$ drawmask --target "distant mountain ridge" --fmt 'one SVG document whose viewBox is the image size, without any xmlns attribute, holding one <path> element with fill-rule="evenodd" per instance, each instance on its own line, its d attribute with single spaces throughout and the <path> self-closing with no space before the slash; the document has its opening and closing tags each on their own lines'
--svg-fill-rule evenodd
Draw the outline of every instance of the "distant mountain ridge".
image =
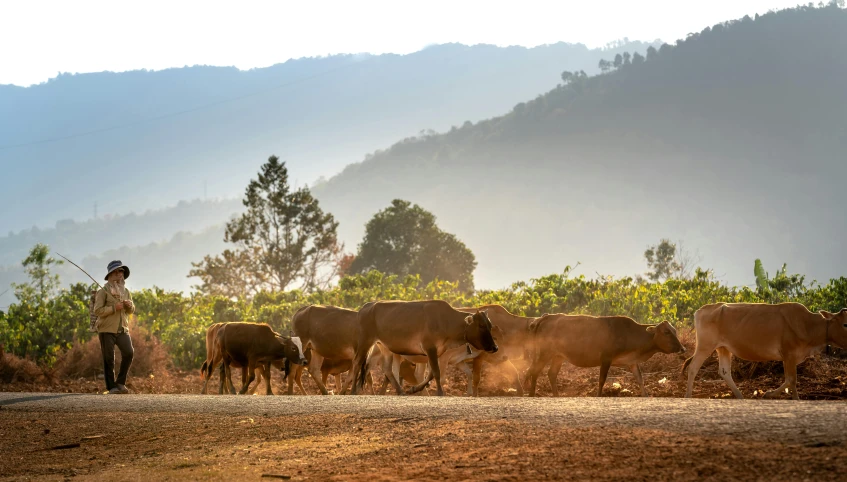
<svg viewBox="0 0 847 482">
<path fill-rule="evenodd" d="M 88 219 L 96 201 L 103 212 L 125 213 L 164 208 L 182 200 L 207 196 L 229 198 L 241 196 L 244 187 L 268 156 L 274 153 L 288 162 L 293 178 L 302 185 L 324 175 L 329 176 L 366 153 L 427 128 L 442 130 L 469 120 L 485 119 L 554 85 L 563 68 L 597 71 L 597 62 L 602 56 L 626 49 L 646 50 L 647 43 L 633 42 L 606 51 L 562 43 L 532 48 L 450 44 L 434 46 L 409 55 L 341 55 L 293 60 L 267 68 L 244 71 L 229 67 L 196 66 L 158 71 L 64 75 L 33 87 L 0 86 L 0 161 L 10 186 L 0 192 L 0 205 L 9 205 L 21 198 L 28 201 L 17 209 L 0 212 L 0 232 L 15 231 L 33 226 L 51 226 L 59 219 Z M 54 142 L 39 141 L 75 136 Z"/>
<path fill-rule="evenodd" d="M 43 242 L 80 263 L 100 263 L 109 256 L 143 256 L 146 274 L 136 271 L 131 282 L 152 282 L 166 288 L 188 290 L 192 281 L 185 278 L 191 262 L 220 250 L 223 237 L 211 234 L 241 208 L 240 200 L 247 183 L 272 153 L 287 161 L 293 180 L 301 186 L 323 173 L 330 174 L 382 146 L 426 129 L 444 129 L 493 115 L 556 84 L 563 68 L 596 72 L 598 59 L 623 50 L 645 50 L 650 43 L 621 42 L 605 50 L 561 43 L 533 48 L 451 44 L 434 46 L 410 55 L 347 55 L 293 60 L 267 68 L 241 71 L 234 68 L 200 66 L 158 71 L 64 75 L 30 88 L 0 85 L 0 164 L 4 173 L 0 205 L 15 208 L 0 210 L 0 252 L 0 293 L 13 281 L 24 281 L 20 262 L 34 243 Z M 72 267 L 64 272 L 69 280 L 84 281 Z M 83 136 L 89 131 L 126 125 L 131 126 Z M 183 202 L 208 196 L 228 201 Z M 69 135 L 80 136 L 55 142 L 38 142 Z M 11 300 L 11 292 L 0 297 L 0 308 Z M 96 208 L 100 212 L 98 220 L 90 219 Z M 185 259 L 177 261 L 176 251 L 184 253 Z M 23 147 L 3 147 L 31 143 Z"/>
<path fill-rule="evenodd" d="M 475 277 L 482 286 L 499 287 L 518 279 L 542 275 L 581 261 L 587 273 L 631 275 L 644 270 L 643 250 L 661 237 L 684 239 L 689 247 L 700 251 L 703 266 L 714 268 L 721 280 L 742 285 L 750 279 L 753 259 L 760 258 L 769 266 L 788 262 L 789 269 L 823 281 L 847 272 L 847 259 L 838 243 L 847 233 L 839 197 L 847 170 L 847 60 L 841 52 L 847 43 L 847 11 L 833 6 L 823 8 L 802 7 L 719 24 L 630 62 L 607 74 L 574 80 L 532 100 L 519 103 L 507 114 L 437 134 L 407 139 L 374 154 L 313 189 L 323 206 L 340 219 L 343 239 L 359 239 L 367 217 L 397 196 L 421 204 L 438 216 L 439 224 L 462 239 L 476 253 L 479 264 Z"/>
</svg>

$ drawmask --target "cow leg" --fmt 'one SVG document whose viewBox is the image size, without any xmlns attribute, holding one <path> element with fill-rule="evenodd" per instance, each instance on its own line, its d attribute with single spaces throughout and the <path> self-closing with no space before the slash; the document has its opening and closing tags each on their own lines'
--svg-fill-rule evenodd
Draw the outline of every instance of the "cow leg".
<svg viewBox="0 0 847 482">
<path fill-rule="evenodd" d="M 307 392 L 306 392 L 302 383 L 302 377 L 305 370 L 302 366 L 298 366 L 299 370 L 297 371 L 297 375 L 295 379 L 296 382 L 301 394 L 303 395 L 307 395 Z"/>
<path fill-rule="evenodd" d="M 329 376 L 328 372 L 322 372 L 321 376 L 321 380 L 324 385 L 325 387 L 327 383 L 327 380 Z"/>
<path fill-rule="evenodd" d="M 232 371 L 229 362 L 224 361 L 226 380 L 228 384 L 228 388 L 230 392 L 230 394 L 235 395 L 236 393 L 231 377 Z"/>
<path fill-rule="evenodd" d="M 351 371 L 348 371 L 343 384 L 341 388 L 340 394 L 346 394 L 351 387 L 352 383 Z M 369 368 L 368 372 L 365 376 L 365 385 L 370 386 L 372 394 L 376 394 L 374 392 L 373 378 L 370 369 L 371 367 L 369 363 Z"/>
<path fill-rule="evenodd" d="M 401 357 L 392 353 L 384 353 L 382 369 L 386 377 L 395 389 L 397 395 L 402 395 L 406 394 L 402 387 L 402 382 L 400 379 L 399 370 L 400 364 L 402 361 Z"/>
<path fill-rule="evenodd" d="M 413 381 L 409 381 L 410 385 L 417 382 L 419 380 L 423 380 L 431 374 L 429 364 L 424 362 L 425 363 L 419 363 L 415 365 L 414 377 L 415 377 Z M 428 384 L 423 390 L 417 393 L 417 395 L 422 396 L 427 396 L 431 395 L 430 390 Z M 402 385 L 402 378 L 400 381 Z"/>
<path fill-rule="evenodd" d="M 256 384 L 248 388 L 247 395 L 253 395 L 258 387 L 261 383 L 263 379 L 263 373 L 261 369 L 261 365 L 258 365 L 254 371 L 254 373 L 258 372 L 257 380 Z M 242 367 L 242 376 L 243 378 L 245 373 Z"/>
<path fill-rule="evenodd" d="M 390 384 L 390 381 L 388 377 L 384 375 L 382 381 L 381 387 L 377 390 L 378 395 L 383 395 L 385 394 L 389 384 Z"/>
<path fill-rule="evenodd" d="M 553 357 L 550 363 L 550 367 L 548 371 L 548 379 L 550 383 L 553 398 L 559 396 L 558 387 L 558 375 L 561 368 L 564 362 L 564 357 Z"/>
<path fill-rule="evenodd" d="M 466 375 L 468 383 L 467 384 L 467 395 L 472 397 L 477 395 L 475 389 L 478 385 L 479 381 L 479 377 L 481 370 L 481 366 L 479 370 L 476 365 L 479 357 L 472 359 L 471 364 L 463 361 L 458 364 L 458 368 Z"/>
<path fill-rule="evenodd" d="M 597 397 L 601 397 L 602 393 L 603 387 L 606 381 L 611 364 L 611 360 L 602 360 L 601 358 L 600 374 L 598 392 Z"/>
<path fill-rule="evenodd" d="M 441 372 L 438 360 L 437 351 L 438 350 L 434 347 L 426 349 L 428 357 L 430 366 L 430 380 L 434 378 L 436 380 L 437 390 L 437 395 L 443 397 L 444 393 L 441 381 Z"/>
<path fill-rule="evenodd" d="M 208 394 L 208 383 L 213 373 L 213 369 L 212 360 L 207 360 L 206 365 L 204 365 L 205 369 L 203 371 L 204 382 L 203 386 L 201 390 L 201 394 Z"/>
<path fill-rule="evenodd" d="M 796 385 L 797 379 L 797 362 L 790 358 L 783 361 L 784 369 L 786 380 L 789 384 L 789 388 L 792 395 L 793 400 L 799 401 L 799 396 Z"/>
<path fill-rule="evenodd" d="M 527 376 L 530 380 L 529 397 L 536 397 L 536 392 L 537 380 L 538 376 L 546 365 L 548 360 L 547 356 L 539 355 L 532 363 L 528 371 Z"/>
<path fill-rule="evenodd" d="M 783 361 L 785 381 L 779 388 L 765 393 L 764 398 L 773 398 L 782 394 L 785 388 L 789 388 L 789 390 L 792 394 L 792 398 L 799 401 L 799 397 L 796 390 L 796 363 L 788 357 Z"/>
<path fill-rule="evenodd" d="M 286 395 L 293 395 L 293 389 L 296 377 L 300 376 L 302 371 L 302 366 L 300 365 L 292 366 L 292 367 L 288 374 L 287 384 L 288 384 Z"/>
<path fill-rule="evenodd" d="M 342 393 L 343 387 L 341 378 L 341 374 L 336 374 L 335 376 L 334 374 L 336 390 L 337 390 L 338 395 Z M 367 378 L 367 373 L 366 375 L 366 380 Z"/>
<path fill-rule="evenodd" d="M 641 391 L 641 397 L 647 397 L 647 393 L 643 381 L 642 373 L 639 364 L 635 364 L 630 367 L 630 369 L 640 387 Z"/>
<path fill-rule="evenodd" d="M 270 396 L 274 395 L 271 388 L 271 362 L 266 362 L 263 367 L 262 374 L 265 379 L 266 383 L 266 395 Z M 258 387 L 258 382 L 257 385 Z"/>
<path fill-rule="evenodd" d="M 376 395 L 375 386 L 372 374 L 370 371 L 367 373 L 366 384 L 370 386 L 372 394 L 372 395 Z M 349 376 L 348 374 L 348 378 L 349 380 Z"/>
<path fill-rule="evenodd" d="M 431 368 L 428 370 L 428 374 L 421 383 L 412 388 L 408 393 L 410 394 L 419 392 L 425 388 L 434 379 L 436 380 L 437 388 L 437 395 L 443 396 L 443 390 L 440 381 L 440 371 L 438 365 L 438 358 L 434 347 L 431 349 L 427 349 L 427 354 Z"/>
<path fill-rule="evenodd" d="M 375 337 L 367 337 L 362 331 L 362 336 L 359 337 L 356 354 L 352 363 L 351 373 L 352 377 L 352 382 L 351 395 L 358 395 L 360 388 L 363 388 L 366 374 L 364 373 L 364 369 L 367 364 L 367 361 L 371 353 L 371 349 L 376 341 Z"/>
<path fill-rule="evenodd" d="M 308 370 L 311 376 L 316 383 L 322 395 L 329 395 L 324 382 L 327 378 L 323 376 L 321 369 L 324 357 L 318 353 L 313 349 L 311 355 L 311 359 L 308 366 Z"/>
<path fill-rule="evenodd" d="M 241 370 L 242 376 L 242 389 L 247 389 L 247 394 L 253 395 L 255 388 L 259 383 L 251 389 L 250 389 L 249 385 L 255 377 L 255 368 L 249 373 L 254 377 L 250 378 L 247 373 L 248 368 L 243 366 Z M 250 381 L 245 385 L 243 381 L 248 380 L 249 377 Z"/>
<path fill-rule="evenodd" d="M 221 363 L 219 371 L 220 377 L 220 382 L 219 393 L 221 396 L 224 392 L 225 387 L 228 392 L 228 387 L 226 381 L 226 367 L 224 363 Z"/>
<path fill-rule="evenodd" d="M 690 364 L 688 367 L 688 376 L 686 393 L 684 398 L 691 398 L 693 390 L 694 381 L 697 373 L 705 361 L 711 354 L 714 348 L 710 348 L 707 352 L 704 348 L 701 350 L 699 344 L 695 351 L 695 353 L 690 360 Z"/>
<path fill-rule="evenodd" d="M 743 395 L 737 387 L 732 378 L 731 371 L 731 366 L 732 354 L 726 347 L 719 347 L 717 350 L 719 361 L 719 372 L 721 376 L 725 381 L 737 399 L 743 399 Z"/>
<path fill-rule="evenodd" d="M 247 391 L 249 386 L 255 379 L 255 367 L 256 369 L 255 361 L 249 360 L 247 364 L 247 371 L 246 376 L 247 378 L 243 381 L 241 391 L 240 389 L 239 394 L 244 395 Z M 242 376 L 244 376 L 244 368 L 242 368 Z"/>
</svg>

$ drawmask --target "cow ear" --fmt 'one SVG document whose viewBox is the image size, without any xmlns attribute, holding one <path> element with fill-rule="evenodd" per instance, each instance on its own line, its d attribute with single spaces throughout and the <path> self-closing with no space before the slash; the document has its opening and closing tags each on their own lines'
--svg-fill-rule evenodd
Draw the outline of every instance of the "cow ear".
<svg viewBox="0 0 847 482">
<path fill-rule="evenodd" d="M 652 334 L 656 332 L 656 326 L 649 326 L 646 330 L 647 332 Z"/>
<path fill-rule="evenodd" d="M 473 321 L 473 317 L 472 316 L 469 316 L 465 317 L 465 322 L 467 325 L 471 325 Z"/>
<path fill-rule="evenodd" d="M 828 320 L 833 318 L 835 315 L 829 312 L 824 310 L 820 310 L 819 312 L 824 318 Z"/>
</svg>

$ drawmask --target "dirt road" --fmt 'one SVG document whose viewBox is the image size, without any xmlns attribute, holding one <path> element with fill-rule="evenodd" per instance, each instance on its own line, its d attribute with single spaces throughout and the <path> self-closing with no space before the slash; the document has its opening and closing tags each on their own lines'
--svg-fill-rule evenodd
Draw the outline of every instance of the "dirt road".
<svg viewBox="0 0 847 482">
<path fill-rule="evenodd" d="M 631 398 L 495 398 L 362 396 L 298 397 L 162 395 L 107 396 L 76 394 L 0 393 L 0 480 L 44 479 L 179 480 L 259 480 L 263 475 L 298 480 L 496 479 L 635 480 L 739 479 L 744 480 L 844 480 L 847 476 L 847 402 Z M 52 447 L 80 444 L 63 450 Z"/>
</svg>

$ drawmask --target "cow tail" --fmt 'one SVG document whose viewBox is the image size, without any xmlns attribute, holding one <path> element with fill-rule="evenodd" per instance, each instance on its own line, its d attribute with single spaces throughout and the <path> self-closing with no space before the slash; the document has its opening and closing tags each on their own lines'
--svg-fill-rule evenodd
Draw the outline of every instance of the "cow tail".
<svg viewBox="0 0 847 482">
<path fill-rule="evenodd" d="M 362 359 L 358 375 L 353 381 L 353 383 L 356 387 L 358 392 L 362 392 L 364 388 L 367 371 L 369 366 L 368 361 L 371 349 L 375 349 L 375 345 L 372 344 L 372 348 L 362 357 Z M 359 311 L 357 318 L 361 328 L 359 329 L 363 330 L 370 318 L 374 316 L 373 308 L 376 304 L 372 302 L 364 305 Z M 357 346 L 357 357 L 359 349 L 364 348 L 360 346 Z"/>
<path fill-rule="evenodd" d="M 290 362 L 287 356 L 284 360 L 283 369 L 284 374 L 283 381 L 287 380 L 287 379 L 290 374 Z"/>
<path fill-rule="evenodd" d="M 201 375 L 205 377 L 208 366 L 208 360 L 207 360 L 202 364 L 201 371 Z"/>
<path fill-rule="evenodd" d="M 687 358 L 684 363 L 681 370 L 681 374 L 684 376 L 687 368 L 691 362 L 693 358 L 693 356 L 688 358 Z"/>
<path fill-rule="evenodd" d="M 538 354 L 538 350 L 537 337 L 540 326 L 547 318 L 549 314 L 545 314 L 533 320 L 528 324 L 527 329 L 531 336 L 531 347 L 529 351 L 530 363 L 534 363 Z"/>
</svg>

